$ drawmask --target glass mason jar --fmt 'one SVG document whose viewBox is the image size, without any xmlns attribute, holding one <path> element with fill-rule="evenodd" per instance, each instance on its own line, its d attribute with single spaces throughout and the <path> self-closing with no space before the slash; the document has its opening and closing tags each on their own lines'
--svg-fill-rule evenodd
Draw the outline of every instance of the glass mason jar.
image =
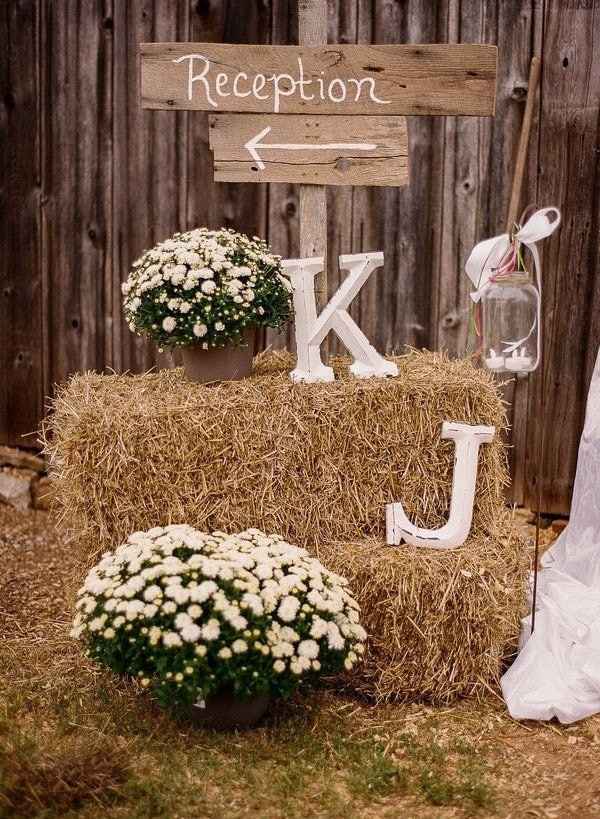
<svg viewBox="0 0 600 819">
<path fill-rule="evenodd" d="M 540 317 L 540 303 L 539 292 L 526 273 L 517 272 L 491 282 L 482 294 L 482 361 L 488 369 L 498 372 L 523 375 L 536 369 L 539 362 L 539 346 L 538 341 Z"/>
</svg>

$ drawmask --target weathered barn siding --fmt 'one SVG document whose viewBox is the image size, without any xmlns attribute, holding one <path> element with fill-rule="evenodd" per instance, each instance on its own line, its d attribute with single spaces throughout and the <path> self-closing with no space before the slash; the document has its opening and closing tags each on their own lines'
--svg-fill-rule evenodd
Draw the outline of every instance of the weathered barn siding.
<svg viewBox="0 0 600 819">
<path fill-rule="evenodd" d="M 298 202 L 294 185 L 213 184 L 206 115 L 198 112 L 143 111 L 139 105 L 137 44 L 142 41 L 192 40 L 242 43 L 297 42 L 296 0 L 8 0 L 0 6 L 0 249 L 2 312 L 0 319 L 0 441 L 27 446 L 35 440 L 21 437 L 36 429 L 52 385 L 77 370 L 110 368 L 140 371 L 158 362 L 154 348 L 131 335 L 121 318 L 119 287 L 131 261 L 145 248 L 179 228 L 226 225 L 267 236 L 276 251 L 285 256 L 298 253 Z M 330 287 L 340 280 L 334 264 L 339 253 L 383 249 L 387 263 L 362 290 L 352 310 L 371 339 L 381 350 L 399 350 L 406 344 L 463 351 L 467 330 L 467 281 L 462 271 L 467 254 L 476 241 L 505 228 L 511 177 L 531 55 L 542 54 L 543 70 L 537 121 L 532 138 L 522 203 L 556 204 L 563 209 L 563 227 L 544 247 L 545 369 L 506 395 L 512 400 L 514 498 L 535 504 L 538 474 L 535 458 L 545 429 L 542 506 L 548 512 L 567 512 L 587 389 L 600 336 L 600 125 L 600 60 L 592 52 L 600 37 L 600 0 L 480 0 L 329 0 L 330 42 L 489 42 L 500 46 L 496 119 L 412 117 L 409 122 L 413 180 L 408 189 L 332 188 L 328 191 Z M 286 336 L 274 336 L 269 343 L 286 344 Z"/>
</svg>

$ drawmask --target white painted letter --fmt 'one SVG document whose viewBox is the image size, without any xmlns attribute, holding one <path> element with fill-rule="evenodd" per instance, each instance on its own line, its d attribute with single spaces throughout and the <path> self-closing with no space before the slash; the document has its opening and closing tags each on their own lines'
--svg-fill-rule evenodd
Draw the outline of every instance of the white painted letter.
<svg viewBox="0 0 600 819">
<path fill-rule="evenodd" d="M 300 77 L 296 84 L 300 87 L 300 95 L 302 99 L 307 101 L 314 100 L 314 95 L 312 94 L 309 96 L 304 93 L 304 85 L 312 85 L 312 79 L 305 79 L 302 58 L 297 59 L 299 70 L 299 75 Z"/>
<path fill-rule="evenodd" d="M 252 87 L 252 92 L 255 98 L 264 100 L 269 98 L 269 94 L 263 95 L 259 93 L 265 86 L 266 82 L 266 78 L 264 74 L 259 73 L 254 76 Z"/>
<path fill-rule="evenodd" d="M 392 503 L 386 505 L 386 540 L 389 545 L 399 545 L 403 540 L 412 545 L 429 547 L 439 549 L 451 549 L 462 545 L 468 536 L 472 521 L 478 463 L 479 444 L 492 441 L 495 433 L 495 426 L 475 426 L 459 423 L 443 422 L 441 438 L 455 440 L 454 467 L 449 519 L 445 525 L 435 530 L 419 528 L 410 522 L 405 514 L 401 503 Z"/>
<path fill-rule="evenodd" d="M 398 369 L 395 363 L 387 360 L 377 352 L 348 313 L 346 309 L 374 270 L 383 264 L 383 252 L 339 256 L 340 268 L 348 270 L 348 275 L 321 313 L 317 317 L 314 287 L 314 278 L 323 268 L 323 258 L 314 258 L 284 261 L 283 266 L 290 276 L 294 294 L 295 328 L 297 355 L 297 365 L 291 374 L 292 381 L 299 382 L 334 381 L 333 369 L 322 363 L 319 345 L 330 331 L 334 330 L 355 359 L 350 369 L 354 376 L 361 378 L 379 376 L 398 375 Z"/>
<path fill-rule="evenodd" d="M 227 84 L 229 78 L 227 74 L 223 72 L 219 72 L 216 76 L 215 85 L 216 89 L 216 93 L 220 96 L 224 97 L 232 95 L 224 90 L 224 88 Z"/>
<path fill-rule="evenodd" d="M 375 80 L 372 78 L 364 78 L 360 80 L 353 78 L 349 78 L 348 82 L 353 82 L 356 86 L 356 92 L 355 101 L 358 101 L 362 92 L 362 84 L 366 83 L 370 84 L 369 94 L 371 98 L 371 100 L 379 104 L 391 104 L 391 101 L 380 99 L 375 95 Z"/>
<path fill-rule="evenodd" d="M 240 91 L 238 85 L 240 79 L 248 80 L 248 75 L 244 72 L 240 72 L 234 77 L 233 88 L 233 92 L 234 96 L 242 98 L 252 95 L 252 90 L 245 92 Z"/>
<path fill-rule="evenodd" d="M 287 96 L 291 96 L 295 93 L 296 83 L 292 76 L 286 73 L 278 75 L 274 75 L 271 77 L 274 87 L 274 105 L 273 109 L 276 114 L 280 111 L 280 97 Z M 284 85 L 281 89 L 279 83 L 283 80 L 289 80 L 290 85 L 287 89 Z"/>
<path fill-rule="evenodd" d="M 210 105 L 216 108 L 219 106 L 211 97 L 208 82 L 206 79 L 210 66 L 210 61 L 202 55 L 196 54 L 189 54 L 173 60 L 174 63 L 179 63 L 189 59 L 188 76 L 188 101 L 191 101 L 193 97 L 193 86 L 195 82 L 201 81 L 204 85 L 206 97 Z M 204 69 L 201 74 L 194 75 L 193 63 L 195 59 L 203 60 L 205 64 Z"/>
</svg>

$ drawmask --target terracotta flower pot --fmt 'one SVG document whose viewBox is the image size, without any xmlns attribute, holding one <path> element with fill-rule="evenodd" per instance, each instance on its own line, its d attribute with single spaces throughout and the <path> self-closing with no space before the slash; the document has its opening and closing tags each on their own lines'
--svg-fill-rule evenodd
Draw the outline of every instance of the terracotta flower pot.
<svg viewBox="0 0 600 819">
<path fill-rule="evenodd" d="M 187 379 L 199 383 L 234 380 L 243 379 L 251 374 L 256 334 L 254 328 L 244 332 L 244 345 L 219 348 L 202 349 L 201 345 L 197 345 L 181 348 L 184 369 Z"/>
<path fill-rule="evenodd" d="M 181 714 L 187 716 L 196 726 L 204 728 L 223 729 L 248 728 L 259 722 L 266 712 L 270 702 L 269 694 L 259 695 L 247 700 L 238 699 L 231 691 L 226 690 L 206 699 L 205 708 L 200 705 L 193 705 L 186 708 Z"/>
</svg>

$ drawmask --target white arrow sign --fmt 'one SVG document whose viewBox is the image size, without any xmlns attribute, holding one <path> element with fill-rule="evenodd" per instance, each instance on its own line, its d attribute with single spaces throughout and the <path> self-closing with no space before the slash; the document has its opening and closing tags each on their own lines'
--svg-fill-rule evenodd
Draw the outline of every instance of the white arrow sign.
<svg viewBox="0 0 600 819">
<path fill-rule="evenodd" d="M 244 146 L 248 151 L 260 170 L 264 170 L 265 166 L 257 150 L 258 147 L 272 149 L 295 151 L 304 151 L 308 149 L 315 150 L 346 150 L 371 151 L 376 150 L 378 144 L 370 143 L 265 143 L 261 141 L 272 129 L 268 126 L 255 136 L 246 142 Z"/>
<path fill-rule="evenodd" d="M 209 115 L 209 138 L 215 161 L 215 180 L 227 182 L 281 182 L 322 185 L 366 185 L 399 186 L 408 184 L 408 136 L 405 117 L 361 116 L 354 117 L 330 116 L 227 114 L 221 113 Z"/>
</svg>

